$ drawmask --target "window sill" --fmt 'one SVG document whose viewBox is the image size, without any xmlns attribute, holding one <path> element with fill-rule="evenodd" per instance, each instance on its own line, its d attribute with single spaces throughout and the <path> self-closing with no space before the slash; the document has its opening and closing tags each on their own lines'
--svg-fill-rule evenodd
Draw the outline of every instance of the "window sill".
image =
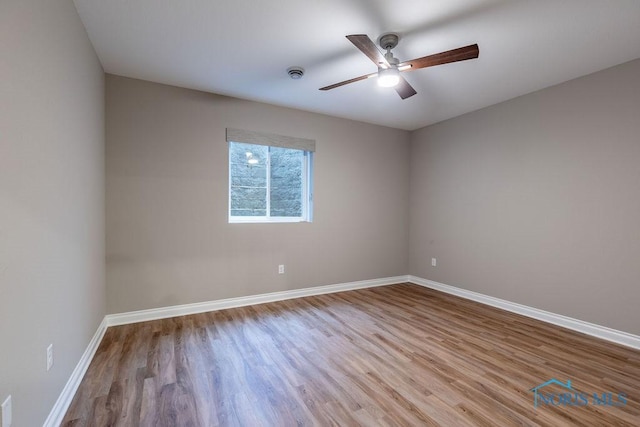
<svg viewBox="0 0 640 427">
<path fill-rule="evenodd" d="M 228 223 L 232 224 L 261 223 L 292 223 L 311 222 L 308 220 L 303 218 L 297 217 L 294 218 L 290 217 L 273 217 L 269 218 L 259 217 L 235 217 L 233 218 L 229 218 Z"/>
</svg>

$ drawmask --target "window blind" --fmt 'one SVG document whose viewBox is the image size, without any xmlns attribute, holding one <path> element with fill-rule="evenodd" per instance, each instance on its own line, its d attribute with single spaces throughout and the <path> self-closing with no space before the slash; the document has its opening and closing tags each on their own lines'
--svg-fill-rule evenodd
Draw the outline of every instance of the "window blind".
<svg viewBox="0 0 640 427">
<path fill-rule="evenodd" d="M 315 140 L 260 132 L 236 129 L 232 128 L 226 128 L 226 138 L 227 142 L 235 142 L 269 146 L 308 151 L 315 152 Z"/>
</svg>

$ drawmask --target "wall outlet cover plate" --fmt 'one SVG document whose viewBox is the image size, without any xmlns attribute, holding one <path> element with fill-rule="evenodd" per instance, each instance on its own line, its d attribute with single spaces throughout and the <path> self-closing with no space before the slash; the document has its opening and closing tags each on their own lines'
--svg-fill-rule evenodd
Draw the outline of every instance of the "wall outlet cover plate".
<svg viewBox="0 0 640 427">
<path fill-rule="evenodd" d="M 12 420 L 12 408 L 11 395 L 9 395 L 2 404 L 1 407 L 2 416 L 1 419 L 1 427 L 10 427 Z"/>
</svg>

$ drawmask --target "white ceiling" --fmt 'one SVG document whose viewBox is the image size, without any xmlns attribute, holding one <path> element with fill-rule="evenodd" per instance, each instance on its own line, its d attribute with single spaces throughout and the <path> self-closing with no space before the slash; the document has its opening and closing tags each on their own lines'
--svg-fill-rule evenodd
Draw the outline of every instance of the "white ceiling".
<svg viewBox="0 0 640 427">
<path fill-rule="evenodd" d="M 76 6 L 105 71 L 109 73 L 311 111 L 404 129 L 412 130 L 640 57 L 640 0 L 252 0 L 75 0 Z M 367 34 L 374 42 L 384 32 L 398 32 L 402 39 L 393 53 L 402 61 L 475 43 L 481 48 L 479 59 L 414 71 L 403 74 L 419 94 L 402 101 L 393 89 L 378 87 L 374 78 L 324 92 L 320 87 L 377 70 L 374 64 L 344 37 L 349 34 Z M 286 76 L 286 68 L 298 64 L 306 69 L 305 78 L 295 81 Z"/>
</svg>

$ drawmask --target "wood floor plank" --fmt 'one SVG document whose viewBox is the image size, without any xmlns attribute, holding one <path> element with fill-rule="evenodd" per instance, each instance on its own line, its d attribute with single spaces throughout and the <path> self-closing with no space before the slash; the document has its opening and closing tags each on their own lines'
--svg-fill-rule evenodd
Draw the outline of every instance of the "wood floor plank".
<svg viewBox="0 0 640 427">
<path fill-rule="evenodd" d="M 109 328 L 64 418 L 63 426 L 323 426 L 474 425 L 479 426 L 640 425 L 640 352 L 535 320 L 411 284 L 396 285 L 310 297 Z M 628 404 L 621 406 L 590 405 L 582 406 L 546 405 L 535 409 L 530 389 L 552 378 L 572 381 L 575 393 L 625 392 Z"/>
</svg>

